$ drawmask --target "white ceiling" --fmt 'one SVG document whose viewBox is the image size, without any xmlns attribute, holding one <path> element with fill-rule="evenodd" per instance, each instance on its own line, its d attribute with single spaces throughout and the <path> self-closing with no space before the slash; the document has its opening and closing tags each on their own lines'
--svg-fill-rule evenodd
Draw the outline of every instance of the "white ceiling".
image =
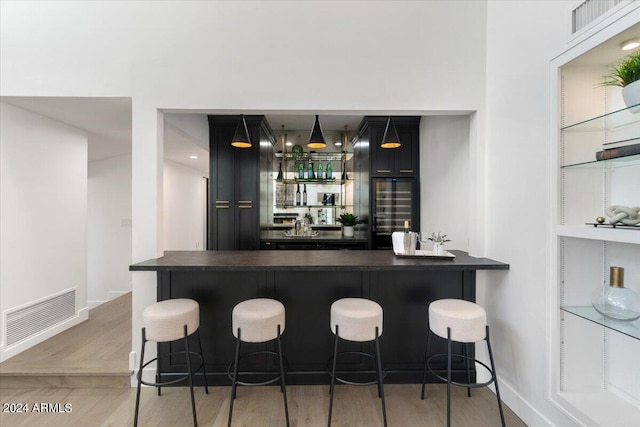
<svg viewBox="0 0 640 427">
<path fill-rule="evenodd" d="M 59 97 L 22 97 L 2 96 L 0 100 L 86 131 L 89 135 L 88 160 L 93 161 L 131 153 L 132 129 L 132 114 L 131 99 L 122 97 L 107 98 Z M 173 123 L 165 120 L 164 133 L 165 146 L 163 146 L 166 158 L 208 174 L 208 151 L 201 141 L 181 129 Z M 289 139 L 304 140 L 310 132 L 316 117 L 312 114 L 289 113 L 285 114 L 264 114 L 277 137 L 281 136 L 281 126 L 285 125 L 285 132 L 292 132 Z M 343 132 L 345 124 L 350 132 L 356 129 L 364 115 L 320 114 L 319 119 L 324 132 Z M 220 114 L 219 111 L 200 111 L 195 114 Z M 191 154 L 197 156 L 197 160 L 190 159 Z M 249 114 L 263 114 L 252 110 Z M 192 110 L 184 113 L 194 114 Z M 177 110 L 169 114 L 178 114 Z"/>
</svg>

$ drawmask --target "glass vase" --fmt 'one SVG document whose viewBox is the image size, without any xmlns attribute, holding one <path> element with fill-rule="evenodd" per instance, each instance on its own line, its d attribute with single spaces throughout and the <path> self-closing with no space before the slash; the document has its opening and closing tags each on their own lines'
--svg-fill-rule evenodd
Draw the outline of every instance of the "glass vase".
<svg viewBox="0 0 640 427">
<path fill-rule="evenodd" d="M 633 321 L 640 318 L 640 296 L 632 290 L 624 287 L 624 268 L 612 266 L 610 269 L 610 283 L 594 290 L 591 297 L 591 301 L 592 305 L 597 312 L 610 319 L 621 321 Z"/>
</svg>

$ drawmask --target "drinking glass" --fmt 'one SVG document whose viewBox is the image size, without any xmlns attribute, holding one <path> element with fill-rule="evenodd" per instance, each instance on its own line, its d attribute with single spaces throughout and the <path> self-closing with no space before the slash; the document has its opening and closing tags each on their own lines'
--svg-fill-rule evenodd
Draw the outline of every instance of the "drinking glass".
<svg viewBox="0 0 640 427">
<path fill-rule="evenodd" d="M 420 231 L 419 234 L 418 238 L 420 245 L 420 250 L 427 250 L 427 246 L 429 242 L 428 238 L 430 237 L 430 233 L 429 233 L 425 231 Z"/>
</svg>

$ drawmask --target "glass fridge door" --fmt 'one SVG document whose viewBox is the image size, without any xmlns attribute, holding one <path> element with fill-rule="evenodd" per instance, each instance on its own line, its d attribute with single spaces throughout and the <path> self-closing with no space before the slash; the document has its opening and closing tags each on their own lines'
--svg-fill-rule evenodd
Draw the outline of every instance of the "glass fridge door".
<svg viewBox="0 0 640 427">
<path fill-rule="evenodd" d="M 373 197 L 373 220 L 372 225 L 373 249 L 392 249 L 391 233 L 395 231 L 404 231 L 404 221 L 409 221 L 409 226 L 411 230 L 416 231 L 418 226 L 417 222 L 417 211 L 415 178 L 373 178 L 373 185 L 374 192 Z"/>
</svg>

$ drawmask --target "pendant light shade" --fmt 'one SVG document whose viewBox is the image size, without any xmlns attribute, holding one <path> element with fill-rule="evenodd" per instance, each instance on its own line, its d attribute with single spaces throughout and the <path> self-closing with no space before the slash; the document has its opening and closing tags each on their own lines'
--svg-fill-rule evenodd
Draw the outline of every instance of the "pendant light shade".
<svg viewBox="0 0 640 427">
<path fill-rule="evenodd" d="M 249 135 L 247 125 L 245 119 L 244 114 L 241 114 L 240 120 L 237 126 L 232 140 L 231 145 L 238 148 L 250 148 L 252 145 Z"/>
<path fill-rule="evenodd" d="M 322 131 L 319 121 L 319 117 L 320 116 L 316 115 L 310 138 L 307 147 L 312 148 L 326 148 L 326 143 Z"/>
<path fill-rule="evenodd" d="M 383 148 L 397 148 L 401 146 L 401 144 L 394 124 L 392 120 L 391 116 L 389 116 L 385 129 L 380 147 Z"/>
</svg>

